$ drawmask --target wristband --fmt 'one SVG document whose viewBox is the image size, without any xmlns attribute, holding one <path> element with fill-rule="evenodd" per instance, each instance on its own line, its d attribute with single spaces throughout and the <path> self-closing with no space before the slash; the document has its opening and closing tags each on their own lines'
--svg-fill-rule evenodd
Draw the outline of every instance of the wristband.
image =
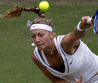
<svg viewBox="0 0 98 83">
<path fill-rule="evenodd" d="M 80 21 L 77 26 L 77 30 L 79 31 L 83 31 L 85 29 L 82 29 L 79 27 L 81 22 L 82 21 Z"/>
</svg>

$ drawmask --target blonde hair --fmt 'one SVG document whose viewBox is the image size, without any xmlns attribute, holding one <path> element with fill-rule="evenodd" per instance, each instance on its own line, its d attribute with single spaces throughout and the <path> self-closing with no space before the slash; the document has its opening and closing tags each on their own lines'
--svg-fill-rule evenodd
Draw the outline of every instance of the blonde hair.
<svg viewBox="0 0 98 83">
<path fill-rule="evenodd" d="M 36 24 L 37 23 L 42 24 L 46 24 L 52 27 L 53 27 L 50 21 L 50 20 L 45 17 L 45 12 L 44 12 L 38 8 L 34 7 L 28 7 L 24 8 L 21 6 L 15 6 L 10 10 L 4 11 L 5 15 L 1 15 L 0 17 L 3 18 L 7 18 L 16 17 L 14 16 L 18 17 L 21 16 L 22 12 L 22 11 L 26 11 L 30 12 L 31 11 L 36 13 L 37 15 L 38 13 L 38 17 L 33 20 L 32 24 Z"/>
</svg>

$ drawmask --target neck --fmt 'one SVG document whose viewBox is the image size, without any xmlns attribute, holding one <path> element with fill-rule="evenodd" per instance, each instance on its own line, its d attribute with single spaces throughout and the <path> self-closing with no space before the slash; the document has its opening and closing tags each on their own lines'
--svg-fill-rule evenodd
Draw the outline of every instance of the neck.
<svg viewBox="0 0 98 83">
<path fill-rule="evenodd" d="M 55 47 L 54 40 L 53 41 L 50 46 L 49 48 L 45 49 L 46 52 L 52 54 L 53 54 L 54 48 Z"/>
</svg>

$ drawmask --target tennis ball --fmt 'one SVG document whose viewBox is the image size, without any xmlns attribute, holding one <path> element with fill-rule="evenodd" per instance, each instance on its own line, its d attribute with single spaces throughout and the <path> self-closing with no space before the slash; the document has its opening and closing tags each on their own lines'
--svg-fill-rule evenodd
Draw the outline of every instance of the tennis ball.
<svg viewBox="0 0 98 83">
<path fill-rule="evenodd" d="M 44 11 L 48 10 L 49 6 L 49 3 L 46 1 L 41 1 L 39 4 L 39 8 L 43 11 Z"/>
</svg>

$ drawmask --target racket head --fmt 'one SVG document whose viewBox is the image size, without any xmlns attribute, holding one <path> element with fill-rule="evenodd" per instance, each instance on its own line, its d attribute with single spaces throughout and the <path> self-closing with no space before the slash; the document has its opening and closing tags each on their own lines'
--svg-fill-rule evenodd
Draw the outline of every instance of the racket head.
<svg viewBox="0 0 98 83">
<path fill-rule="evenodd" d="M 92 20 L 91 20 L 93 24 L 93 30 L 95 34 L 98 34 L 98 8 L 97 10 L 93 17 L 92 16 Z"/>
<path fill-rule="evenodd" d="M 94 20 L 93 23 L 93 30 L 95 34 L 98 34 L 98 16 L 96 15 Z"/>
</svg>

